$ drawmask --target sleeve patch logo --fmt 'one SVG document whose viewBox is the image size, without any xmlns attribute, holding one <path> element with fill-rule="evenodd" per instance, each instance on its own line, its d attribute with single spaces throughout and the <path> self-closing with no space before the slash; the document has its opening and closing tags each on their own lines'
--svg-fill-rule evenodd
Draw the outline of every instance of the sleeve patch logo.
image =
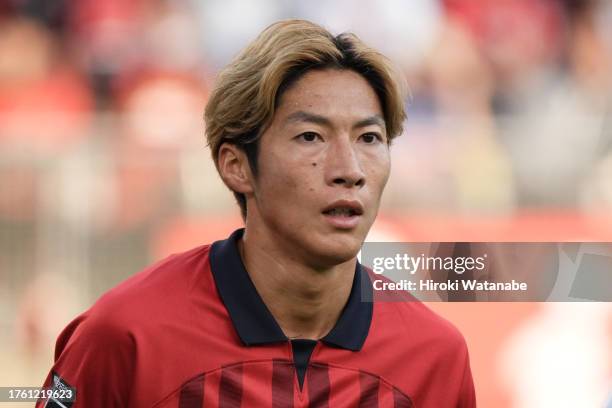
<svg viewBox="0 0 612 408">
<path fill-rule="evenodd" d="M 63 393 L 71 391 L 74 398 L 76 393 L 76 389 L 70 385 L 56 373 L 54 371 L 52 374 L 52 384 L 50 385 L 54 391 L 58 391 L 60 395 L 67 395 Z M 71 408 L 75 402 L 73 397 L 71 402 L 66 399 L 60 398 L 55 398 L 51 397 L 53 398 L 49 398 L 43 408 Z"/>
</svg>

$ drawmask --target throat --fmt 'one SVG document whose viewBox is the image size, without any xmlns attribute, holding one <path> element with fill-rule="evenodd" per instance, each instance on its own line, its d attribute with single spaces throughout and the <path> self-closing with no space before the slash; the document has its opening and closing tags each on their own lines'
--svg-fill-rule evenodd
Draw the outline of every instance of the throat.
<svg viewBox="0 0 612 408">
<path fill-rule="evenodd" d="M 258 241 L 252 244 L 242 241 L 237 244 L 247 272 L 258 293 L 287 338 L 318 339 L 326 335 L 334 326 L 350 294 L 355 270 L 355 260 L 338 265 L 327 271 L 318 271 L 313 269 L 278 250 L 267 248 Z"/>
</svg>

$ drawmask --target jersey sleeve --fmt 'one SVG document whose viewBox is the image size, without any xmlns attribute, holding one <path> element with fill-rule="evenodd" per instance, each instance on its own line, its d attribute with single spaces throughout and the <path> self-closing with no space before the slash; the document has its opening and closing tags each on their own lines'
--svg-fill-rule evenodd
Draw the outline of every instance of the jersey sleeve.
<svg viewBox="0 0 612 408">
<path fill-rule="evenodd" d="M 467 347 L 465 351 L 466 354 L 464 370 L 458 401 L 457 408 L 476 408 L 476 400 L 475 389 L 469 361 L 469 357 L 467 353 Z"/>
<path fill-rule="evenodd" d="M 136 350 L 134 336 L 109 316 L 90 316 L 85 314 L 78 317 L 65 328 L 57 340 L 55 352 L 55 362 L 45 381 L 44 386 L 53 388 L 70 386 L 76 390 L 75 402 L 39 401 L 36 408 L 51 408 L 58 407 L 75 408 L 122 407 L 129 406 L 130 391 L 135 367 Z"/>
</svg>

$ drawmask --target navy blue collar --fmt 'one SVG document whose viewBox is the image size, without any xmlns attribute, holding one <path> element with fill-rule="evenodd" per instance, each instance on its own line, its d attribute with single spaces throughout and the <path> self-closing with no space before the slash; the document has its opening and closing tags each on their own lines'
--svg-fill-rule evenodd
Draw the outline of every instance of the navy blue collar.
<svg viewBox="0 0 612 408">
<path fill-rule="evenodd" d="M 278 324 L 256 290 L 243 264 L 238 250 L 237 243 L 244 233 L 244 229 L 240 229 L 233 232 L 227 240 L 213 242 L 210 252 L 210 263 L 212 272 L 218 291 L 236 330 L 243 343 L 247 346 L 288 341 Z M 367 337 L 372 318 L 373 306 L 371 302 L 362 301 L 362 290 L 372 290 L 371 284 L 362 286 L 362 277 L 369 279 L 366 273 L 362 271 L 361 265 L 357 262 L 352 288 L 347 303 L 333 329 L 321 340 L 330 345 L 358 352 L 362 347 Z M 363 299 L 372 299 L 372 293 L 363 293 Z"/>
</svg>

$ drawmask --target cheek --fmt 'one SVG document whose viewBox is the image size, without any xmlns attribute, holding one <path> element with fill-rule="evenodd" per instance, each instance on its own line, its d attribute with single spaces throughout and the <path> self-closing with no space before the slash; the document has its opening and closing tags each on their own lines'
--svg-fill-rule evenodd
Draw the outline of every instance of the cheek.
<svg viewBox="0 0 612 408">
<path fill-rule="evenodd" d="M 390 158 L 387 152 L 376 155 L 368 156 L 368 170 L 367 175 L 370 181 L 370 184 L 374 190 L 381 191 L 385 186 L 389 177 L 390 173 Z"/>
<path fill-rule="evenodd" d="M 313 166 L 313 160 L 289 160 L 286 155 L 280 154 L 269 154 L 267 162 L 263 163 L 260 169 L 258 181 L 260 193 L 268 199 L 276 199 L 279 203 L 296 202 L 300 202 L 304 200 L 304 196 L 311 194 L 316 190 L 315 185 L 315 181 L 320 168 L 318 165 Z M 267 205 L 273 205 L 276 203 L 267 203 Z"/>
</svg>

